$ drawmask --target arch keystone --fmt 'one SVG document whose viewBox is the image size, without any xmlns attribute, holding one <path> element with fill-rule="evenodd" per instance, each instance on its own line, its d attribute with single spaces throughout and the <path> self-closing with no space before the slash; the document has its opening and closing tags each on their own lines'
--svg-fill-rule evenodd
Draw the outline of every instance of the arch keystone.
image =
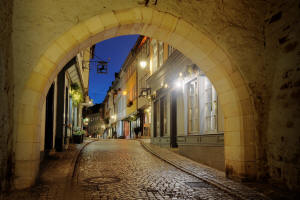
<svg viewBox="0 0 300 200">
<path fill-rule="evenodd" d="M 86 26 L 87 26 L 89 31 L 94 34 L 96 34 L 104 30 L 104 26 L 99 16 L 94 16 L 96 17 L 93 17 L 84 22 Z"/>
<path fill-rule="evenodd" d="M 138 8 L 133 8 L 135 9 L 128 9 L 124 10 L 116 11 L 115 12 L 116 17 L 121 25 L 128 24 L 136 23 L 140 23 L 142 19 L 141 12 L 142 11 Z"/>
</svg>

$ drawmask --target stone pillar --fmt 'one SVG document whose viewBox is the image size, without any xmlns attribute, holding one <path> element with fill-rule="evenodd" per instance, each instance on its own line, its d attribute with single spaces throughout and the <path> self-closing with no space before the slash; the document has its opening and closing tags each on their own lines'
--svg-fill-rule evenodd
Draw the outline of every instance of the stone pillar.
<svg viewBox="0 0 300 200">
<path fill-rule="evenodd" d="M 57 81 L 57 99 L 56 126 L 55 148 L 58 151 L 62 151 L 63 149 L 64 127 L 64 114 L 65 96 L 65 70 L 63 70 L 58 74 Z"/>
<path fill-rule="evenodd" d="M 65 71 L 70 67 L 76 63 L 76 58 L 74 57 L 70 62 L 66 64 L 66 65 L 59 73 L 57 77 L 57 98 L 56 117 L 56 130 L 55 143 L 55 147 L 56 151 L 62 151 L 64 146 L 64 127 L 65 129 L 64 122 L 66 116 L 64 118 L 65 107 L 64 109 L 65 103 Z"/>
</svg>

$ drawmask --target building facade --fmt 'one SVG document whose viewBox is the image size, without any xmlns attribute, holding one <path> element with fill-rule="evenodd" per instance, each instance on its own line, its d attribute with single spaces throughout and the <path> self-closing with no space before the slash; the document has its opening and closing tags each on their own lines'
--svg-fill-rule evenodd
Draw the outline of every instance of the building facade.
<svg viewBox="0 0 300 200">
<path fill-rule="evenodd" d="M 89 72 L 89 60 L 93 55 L 94 47 L 83 50 L 80 52 L 68 63 L 64 67 L 58 74 L 51 86 L 47 94 L 46 100 L 43 107 L 42 122 L 41 129 L 42 133 L 41 136 L 40 151 L 42 155 L 46 153 L 46 154 L 52 151 L 62 151 L 68 148 L 68 145 L 73 132 L 83 128 L 82 117 L 82 110 L 84 105 L 90 105 L 88 94 Z"/>
<path fill-rule="evenodd" d="M 201 66 L 197 66 L 180 52 L 164 42 L 143 36 L 140 36 L 131 50 L 118 75 L 112 85 L 107 95 L 107 106 L 110 119 L 108 133 L 111 135 L 115 134 L 120 138 L 151 138 L 151 143 L 165 147 L 178 148 L 179 153 L 200 162 L 224 171 L 224 119 L 216 90 L 209 80 L 201 70 Z"/>
<path fill-rule="evenodd" d="M 87 135 L 96 138 L 103 138 L 104 136 L 105 127 L 104 114 L 104 104 L 96 104 L 86 109 L 86 111 L 84 117 L 87 133 Z"/>
<path fill-rule="evenodd" d="M 151 75 L 147 82 L 152 91 L 152 124 L 151 129 L 153 134 L 151 140 L 152 143 L 162 146 L 169 147 L 178 147 L 179 153 L 200 162 L 224 171 L 224 127 L 223 122 L 224 118 L 220 106 L 216 91 L 214 87 L 209 80 L 201 70 L 201 67 L 195 65 L 179 51 L 173 49 L 166 60 L 158 70 Z"/>
</svg>

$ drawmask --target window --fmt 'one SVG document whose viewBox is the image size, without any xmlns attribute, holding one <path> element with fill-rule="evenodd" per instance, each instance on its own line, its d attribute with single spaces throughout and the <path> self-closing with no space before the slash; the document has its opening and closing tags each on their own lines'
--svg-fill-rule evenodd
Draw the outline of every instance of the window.
<svg viewBox="0 0 300 200">
<path fill-rule="evenodd" d="M 174 52 L 174 48 L 172 46 L 168 45 L 168 57 Z"/>
<path fill-rule="evenodd" d="M 199 129 L 199 120 L 198 103 L 199 99 L 198 90 L 198 84 L 197 79 L 194 79 L 187 84 L 188 102 L 188 132 L 189 134 L 193 134 L 198 133 Z"/>
<path fill-rule="evenodd" d="M 152 136 L 156 137 L 157 137 L 157 136 L 159 132 L 159 114 L 158 116 L 159 109 L 159 105 L 158 101 L 155 101 L 154 104 L 154 115 L 153 122 L 154 122 L 153 126 L 154 130 L 154 135 Z"/>
<path fill-rule="evenodd" d="M 205 94 L 206 98 L 205 111 L 205 131 L 209 132 L 216 131 L 217 129 L 217 95 L 215 90 L 209 79 L 206 78 L 205 83 Z"/>
<path fill-rule="evenodd" d="M 164 42 L 160 41 L 157 43 L 159 44 L 158 47 L 158 68 L 162 66 L 164 62 L 164 53 L 163 49 L 164 51 L 163 43 Z"/>
<path fill-rule="evenodd" d="M 152 67 L 154 73 L 156 71 L 158 67 L 157 68 L 158 60 L 158 51 L 157 42 L 156 40 L 152 40 L 151 44 L 152 46 L 153 53 L 152 62 Z"/>
</svg>

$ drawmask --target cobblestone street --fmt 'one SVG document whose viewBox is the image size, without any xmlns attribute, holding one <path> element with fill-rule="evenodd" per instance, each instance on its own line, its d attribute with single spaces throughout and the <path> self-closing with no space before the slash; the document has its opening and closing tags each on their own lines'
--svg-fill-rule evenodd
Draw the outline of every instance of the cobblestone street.
<svg viewBox="0 0 300 200">
<path fill-rule="evenodd" d="M 120 140 L 111 140 L 107 141 L 101 141 L 95 142 L 87 146 L 84 150 L 79 161 L 73 183 L 73 188 L 76 192 L 71 193 L 75 195 L 71 198 L 84 199 L 232 199 L 234 198 L 212 185 L 206 183 L 178 169 L 154 156 L 143 149 L 138 141 Z"/>
<path fill-rule="evenodd" d="M 222 172 L 191 160 L 175 153 L 167 149 L 150 144 L 148 140 L 141 141 L 133 140 L 93 140 L 87 139 L 83 144 L 71 145 L 67 151 L 58 153 L 52 158 L 45 161 L 42 165 L 39 179 L 37 183 L 34 187 L 23 190 L 18 190 L 6 195 L 0 197 L 0 199 L 9 200 L 70 200 L 125 199 L 204 199 L 202 200 L 225 199 L 261 200 L 268 199 L 299 199 L 297 198 L 287 198 L 289 195 L 279 190 L 274 192 L 276 188 L 271 188 L 273 194 L 267 193 L 268 197 L 257 191 L 240 183 L 226 178 Z M 259 187 L 259 191 L 271 189 L 265 185 L 254 183 Z"/>
</svg>

